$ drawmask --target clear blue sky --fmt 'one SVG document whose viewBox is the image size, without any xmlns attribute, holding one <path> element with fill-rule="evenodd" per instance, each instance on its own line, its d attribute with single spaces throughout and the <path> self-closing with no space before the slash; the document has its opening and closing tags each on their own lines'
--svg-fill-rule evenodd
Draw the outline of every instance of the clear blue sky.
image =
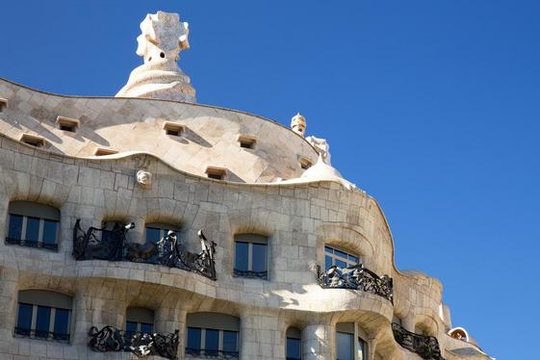
<svg viewBox="0 0 540 360">
<path fill-rule="evenodd" d="M 190 25 L 191 50 L 184 52 L 179 66 L 191 77 L 201 103 L 245 110 L 285 123 L 299 110 L 308 120 L 308 133 L 329 139 L 334 164 L 342 174 L 379 200 L 389 220 L 396 242 L 396 262 L 400 269 L 419 269 L 442 280 L 445 287 L 444 299 L 451 307 L 454 325 L 464 326 L 490 354 L 504 360 L 536 359 L 540 317 L 536 302 L 540 294 L 537 270 L 540 242 L 540 1 L 459 0 L 359 1 L 322 2 L 308 1 L 17 1 L 2 3 L 0 76 L 48 92 L 77 95 L 113 95 L 124 85 L 131 70 L 143 62 L 135 53 L 139 24 L 147 12 L 159 10 L 178 12 Z"/>
</svg>

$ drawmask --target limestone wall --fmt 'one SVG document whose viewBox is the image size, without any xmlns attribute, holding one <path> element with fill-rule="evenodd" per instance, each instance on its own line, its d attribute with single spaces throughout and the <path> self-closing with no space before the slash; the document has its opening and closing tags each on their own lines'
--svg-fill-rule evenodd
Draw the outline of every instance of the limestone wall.
<svg viewBox="0 0 540 360">
<path fill-rule="evenodd" d="M 139 126 L 136 120 L 149 112 L 191 111 L 188 105 L 167 103 L 157 110 L 149 100 L 96 100 L 48 97 L 45 104 L 45 95 L 0 82 L 0 90 L 11 89 L 9 110 L 0 113 L 0 130 L 8 134 L 0 136 L 0 238 L 5 239 L 9 201 L 24 200 L 55 206 L 61 213 L 58 252 L 7 244 L 0 240 L 0 359 L 127 359 L 130 353 L 93 353 L 87 346 L 89 328 L 109 325 L 124 328 L 127 307 L 145 307 L 154 310 L 156 330 L 162 332 L 180 331 L 179 358 L 184 359 L 186 315 L 197 312 L 219 312 L 240 318 L 240 356 L 242 360 L 285 359 L 285 330 L 292 325 L 302 330 L 303 359 L 335 359 L 336 324 L 344 322 L 355 322 L 369 345 L 370 359 L 420 359 L 416 355 L 400 347 L 393 338 L 390 322 L 397 317 L 412 332 L 418 324 L 434 333 L 448 359 L 466 356 L 446 351 L 464 345 L 446 337 L 449 321 L 441 316 L 441 285 L 437 280 L 424 275 L 401 274 L 393 264 L 393 240 L 384 216 L 375 200 L 357 189 L 348 190 L 334 181 L 296 184 L 244 184 L 208 179 L 174 164 L 165 154 L 162 159 L 150 154 L 124 154 L 120 157 L 81 158 L 89 142 L 84 129 L 69 142 L 63 137 L 55 140 L 56 131 L 49 122 L 58 112 L 70 117 L 79 110 L 100 106 L 87 126 L 94 121 L 93 137 L 105 139 L 106 129 L 116 132 L 123 126 Z M 144 226 L 149 223 L 166 223 L 180 228 L 180 236 L 190 251 L 198 252 L 197 230 L 203 229 L 207 237 L 217 243 L 216 258 L 217 281 L 180 269 L 134 262 L 75 261 L 72 255 L 73 228 L 77 219 L 81 219 L 82 228 L 99 227 L 106 219 L 136 223 L 128 237 L 129 242 L 144 242 Z M 14 337 L 18 291 L 26 289 L 52 290 L 71 296 L 74 300 L 70 343 L 58 343 Z M 394 304 L 382 297 L 368 292 L 339 289 L 323 289 L 317 283 L 315 267 L 324 264 L 324 244 L 347 249 L 361 256 L 364 265 L 379 275 L 389 274 L 394 280 Z M 234 234 L 255 233 L 268 236 L 269 256 L 269 280 L 233 277 Z M 240 113 L 227 114 L 220 109 L 196 108 L 214 114 L 214 120 L 202 121 L 200 131 L 211 124 L 213 130 L 204 130 L 206 135 L 237 125 L 252 129 L 268 127 L 267 121 L 254 118 L 238 120 Z M 19 132 L 30 130 L 32 120 L 35 132 L 47 137 L 54 146 L 47 148 L 36 148 L 14 140 Z M 305 155 L 315 153 L 303 139 L 273 124 L 277 141 L 290 142 Z M 97 122 L 114 115 L 116 106 L 128 107 L 130 120 L 118 120 L 118 125 L 98 126 Z M 265 154 L 262 148 L 257 161 L 268 161 L 274 175 L 289 171 L 274 164 L 274 156 L 281 156 L 280 151 Z M 135 175 L 139 169 L 153 174 L 151 187 L 138 187 Z M 184 118 L 189 128 L 196 127 L 195 117 Z M 284 165 L 297 157 L 285 155 Z M 45 118 L 40 125 L 32 119 Z M 66 149 L 80 149 L 72 154 Z M 46 109 L 39 116 L 40 106 Z"/>
</svg>

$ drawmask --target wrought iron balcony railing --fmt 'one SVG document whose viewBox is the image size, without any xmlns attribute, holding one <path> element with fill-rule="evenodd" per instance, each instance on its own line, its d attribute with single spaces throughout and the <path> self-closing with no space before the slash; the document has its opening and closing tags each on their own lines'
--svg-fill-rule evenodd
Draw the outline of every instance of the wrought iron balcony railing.
<svg viewBox="0 0 540 360">
<path fill-rule="evenodd" d="M 268 277 L 268 271 L 258 271 L 242 270 L 234 268 L 234 276 L 239 277 L 251 278 L 262 279 L 266 280 Z"/>
<path fill-rule="evenodd" d="M 85 233 L 80 226 L 80 220 L 77 220 L 74 228 L 73 239 L 73 255 L 76 260 L 89 260 L 128 261 L 155 264 L 172 267 L 194 272 L 216 281 L 216 276 L 214 256 L 216 244 L 212 241 L 208 241 L 201 230 L 198 234 L 201 244 L 201 250 L 198 254 L 187 251 L 177 238 L 176 232 L 171 231 L 163 238 L 157 242 L 150 241 L 144 244 L 129 243 L 125 240 L 127 232 L 134 227 L 134 223 L 126 225 L 116 223 L 111 231 L 101 228 L 90 227 Z"/>
<path fill-rule="evenodd" d="M 318 281 L 321 287 L 326 288 L 336 288 L 358 290 L 372 293 L 383 297 L 393 303 L 393 283 L 392 278 L 387 275 L 381 277 L 365 267 L 361 264 L 344 268 L 340 268 L 335 265 L 330 267 L 326 271 L 322 271 L 319 265 L 317 271 Z"/>
<path fill-rule="evenodd" d="M 139 357 L 148 356 L 160 356 L 167 359 L 178 360 L 179 331 L 177 329 L 174 334 L 170 333 L 163 334 L 159 333 L 128 332 L 120 330 L 112 326 L 106 326 L 99 330 L 95 327 L 91 327 L 89 331 L 90 340 L 87 345 L 93 350 L 99 352 L 115 352 L 124 351 L 131 352 Z"/>
<path fill-rule="evenodd" d="M 16 327 L 14 332 L 14 336 L 19 337 L 29 338 L 43 340 L 65 342 L 69 342 L 70 336 L 69 334 L 61 333 L 57 333 L 44 330 L 32 329 Z"/>
<path fill-rule="evenodd" d="M 40 242 L 33 240 L 26 240 L 6 237 L 6 243 L 8 244 L 24 246 L 29 247 L 41 248 L 56 251 L 58 251 L 58 244 L 54 243 Z"/>
<path fill-rule="evenodd" d="M 436 337 L 417 334 L 407 330 L 397 323 L 392 323 L 392 329 L 395 340 L 404 348 L 417 354 L 424 359 L 429 360 L 444 360 L 441 354 L 439 343 Z"/>
<path fill-rule="evenodd" d="M 239 352 L 237 351 L 210 350 L 201 349 L 185 348 L 186 357 L 208 358 L 222 360 L 235 359 L 239 359 Z"/>
</svg>

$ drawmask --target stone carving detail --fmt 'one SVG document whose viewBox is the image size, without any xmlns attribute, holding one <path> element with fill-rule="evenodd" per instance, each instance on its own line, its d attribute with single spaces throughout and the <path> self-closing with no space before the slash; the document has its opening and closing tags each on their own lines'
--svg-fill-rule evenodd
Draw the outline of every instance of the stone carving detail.
<svg viewBox="0 0 540 360">
<path fill-rule="evenodd" d="M 291 120 L 291 127 L 292 131 L 298 134 L 303 137 L 304 137 L 306 128 L 306 119 L 299 113 L 297 113 Z"/>
<path fill-rule="evenodd" d="M 432 336 L 420 335 L 407 330 L 397 323 L 392 323 L 392 329 L 395 340 L 404 348 L 417 354 L 424 359 L 429 360 L 444 360 L 441 354 L 440 347 L 437 339 Z"/>
<path fill-rule="evenodd" d="M 376 274 L 363 266 L 362 263 L 344 268 L 340 268 L 334 265 L 325 271 L 321 271 L 320 266 L 317 266 L 317 272 L 319 285 L 324 288 L 336 288 L 360 290 L 378 295 L 385 298 L 393 303 L 393 281 L 387 274 L 380 277 Z"/>
<path fill-rule="evenodd" d="M 134 223 L 124 225 L 116 223 L 112 231 L 101 228 L 90 227 L 85 233 L 80 226 L 80 219 L 78 219 L 74 227 L 73 240 L 73 255 L 76 260 L 91 260 L 96 259 L 114 261 L 127 261 L 149 263 L 178 268 L 200 274 L 213 280 L 217 280 L 214 257 L 216 242 L 207 240 L 201 229 L 198 234 L 202 250 L 198 253 L 192 253 L 186 250 L 184 245 L 179 241 L 175 231 L 169 231 L 166 236 L 157 242 L 147 242 L 143 244 L 126 242 L 126 231 L 135 227 Z"/>
<path fill-rule="evenodd" d="M 87 345 L 93 350 L 99 352 L 109 352 L 128 351 L 140 357 L 149 356 L 159 356 L 173 360 L 178 360 L 177 356 L 179 343 L 179 332 L 177 329 L 174 334 L 169 333 L 165 334 L 158 333 L 128 332 L 122 331 L 112 326 L 107 325 L 99 331 L 96 327 L 91 327 L 89 331 L 90 340 Z"/>
<path fill-rule="evenodd" d="M 178 14 L 159 11 L 155 14 L 148 14 L 141 24 L 141 35 L 137 37 L 138 47 L 136 53 L 144 59 L 144 64 L 133 70 L 127 84 L 118 92 L 117 97 L 138 97 L 167 99 L 190 102 L 196 102 L 195 91 L 190 82 L 189 77 L 184 74 L 177 65 L 181 51 L 189 48 L 189 27 L 187 22 L 181 22 Z"/>
<path fill-rule="evenodd" d="M 145 188 L 150 188 L 152 184 L 152 173 L 143 170 L 139 170 L 136 174 L 136 179 L 139 186 Z"/>
<path fill-rule="evenodd" d="M 331 165 L 331 158 L 329 150 L 329 145 L 326 139 L 318 138 L 314 136 L 308 136 L 306 139 L 310 144 L 316 148 L 318 153 L 322 156 L 323 160 L 327 165 Z"/>
</svg>

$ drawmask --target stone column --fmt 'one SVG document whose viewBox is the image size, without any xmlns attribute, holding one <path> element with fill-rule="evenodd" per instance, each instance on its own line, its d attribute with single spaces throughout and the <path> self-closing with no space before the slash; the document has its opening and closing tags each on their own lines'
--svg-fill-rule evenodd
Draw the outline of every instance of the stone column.
<svg viewBox="0 0 540 360">
<path fill-rule="evenodd" d="M 302 332 L 302 351 L 304 360 L 322 360 L 333 359 L 335 358 L 334 347 L 333 345 L 335 341 L 335 330 L 333 326 L 326 324 L 317 324 L 313 325 L 307 325 Z"/>
<path fill-rule="evenodd" d="M 18 293 L 18 272 L 14 269 L 4 267 L 0 267 L 0 339 L 11 339 L 13 335 L 13 331 L 16 324 L 15 316 L 16 312 Z"/>
<path fill-rule="evenodd" d="M 110 325 L 121 330 L 125 328 L 125 313 L 126 307 L 125 298 L 118 295 L 117 292 L 110 290 L 115 285 L 114 282 L 104 283 L 98 279 L 94 279 L 87 281 L 79 280 L 72 310 L 73 332 L 72 343 L 79 345 L 86 345 L 88 341 L 88 332 L 93 325 L 100 330 L 106 325 Z M 126 291 L 119 287 L 118 291 Z M 104 296 L 105 292 L 109 295 Z"/>
<path fill-rule="evenodd" d="M 178 360 L 183 360 L 185 356 L 185 342 L 186 320 L 187 311 L 181 308 L 172 307 L 159 307 L 155 313 L 155 322 L 156 332 L 161 333 L 173 333 L 177 330 L 179 331 L 178 356 Z"/>
<path fill-rule="evenodd" d="M 285 356 L 285 345 L 279 329 L 277 316 L 273 314 L 254 313 L 250 310 L 246 310 L 241 316 L 240 335 L 240 360 L 282 360 Z"/>
</svg>

